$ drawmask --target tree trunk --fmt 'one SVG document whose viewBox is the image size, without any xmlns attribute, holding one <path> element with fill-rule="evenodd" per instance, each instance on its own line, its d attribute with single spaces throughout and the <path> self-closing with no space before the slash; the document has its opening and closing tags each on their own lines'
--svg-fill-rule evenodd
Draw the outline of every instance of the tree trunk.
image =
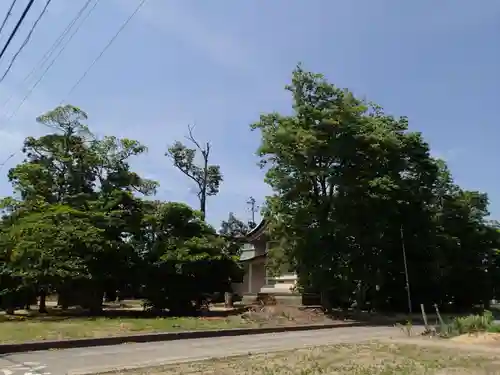
<svg viewBox="0 0 500 375">
<path fill-rule="evenodd" d="M 232 308 L 234 307 L 233 300 L 233 293 L 231 292 L 225 292 L 224 296 L 225 306 L 227 308 Z"/>
<path fill-rule="evenodd" d="M 366 305 L 366 293 L 368 288 L 366 284 L 361 281 L 359 281 L 356 288 L 356 310 L 359 311 L 364 310 L 364 309 Z"/>
<path fill-rule="evenodd" d="M 46 294 L 45 290 L 42 289 L 40 292 L 39 301 L 39 313 L 47 313 L 46 302 Z"/>
<path fill-rule="evenodd" d="M 89 310 L 90 314 L 94 315 L 98 315 L 102 313 L 103 309 L 103 304 L 104 292 L 99 290 L 97 291 L 91 291 L 89 294 Z"/>
<path fill-rule="evenodd" d="M 105 292 L 105 302 L 111 303 L 112 302 L 116 302 L 117 300 L 117 291 L 113 289 L 111 289 Z"/>
<path fill-rule="evenodd" d="M 64 292 L 63 291 L 59 291 L 58 295 L 58 299 L 57 304 L 62 310 L 67 310 L 69 307 L 68 295 Z"/>
<path fill-rule="evenodd" d="M 331 298 L 329 291 L 321 291 L 320 293 L 321 305 L 325 312 L 329 313 L 332 309 Z"/>
<path fill-rule="evenodd" d="M 206 218 L 206 191 L 204 190 L 203 189 L 201 193 L 200 204 L 200 210 L 202 214 L 202 219 L 205 220 Z"/>
</svg>

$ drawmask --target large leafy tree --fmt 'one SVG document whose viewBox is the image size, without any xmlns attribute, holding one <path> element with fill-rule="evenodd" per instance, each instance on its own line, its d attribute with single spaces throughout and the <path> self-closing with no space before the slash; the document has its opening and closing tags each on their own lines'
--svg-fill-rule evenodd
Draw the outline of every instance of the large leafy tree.
<svg viewBox="0 0 500 375">
<path fill-rule="evenodd" d="M 320 75 L 304 71 L 300 65 L 293 73 L 292 82 L 287 88 L 293 98 L 293 114 L 285 116 L 277 113 L 265 114 L 251 127 L 261 132 L 262 140 L 258 153 L 261 157 L 261 165 L 267 169 L 266 182 L 274 189 L 266 204 L 270 235 L 275 245 L 271 252 L 273 260 L 288 263 L 295 267 L 302 287 L 320 292 L 325 305 L 357 302 L 358 306 L 369 304 L 378 308 L 399 308 L 421 302 L 452 301 L 461 304 L 448 286 L 445 290 L 438 287 L 442 272 L 438 258 L 452 269 L 456 262 L 467 262 L 465 257 L 451 257 L 449 252 L 442 252 L 437 235 L 444 207 L 437 193 L 439 189 L 450 196 L 457 207 L 453 208 L 454 215 L 458 215 L 462 204 L 461 241 L 453 246 L 453 254 L 457 254 L 457 245 L 474 261 L 468 269 L 471 276 L 481 274 L 478 261 L 485 256 L 472 245 L 477 237 L 464 248 L 466 233 L 493 233 L 484 227 L 485 199 L 476 194 L 455 192 L 446 193 L 448 186 L 442 179 L 442 163 L 429 156 L 429 147 L 419 133 L 408 131 L 408 119 L 389 116 L 377 105 L 358 99 L 350 91 L 337 88 Z M 441 229 L 449 240 L 450 231 L 441 224 Z M 416 298 L 409 302 L 408 285 Z M 486 248 L 491 249 L 491 243 L 484 242 Z M 474 225 L 471 215 L 476 212 Z"/>
<path fill-rule="evenodd" d="M 454 183 L 450 172 L 443 161 L 439 161 L 440 171 L 438 184 L 436 184 L 434 212 L 435 236 L 435 256 L 437 267 L 436 278 L 437 282 L 435 288 L 440 294 L 441 302 L 451 302 L 460 307 L 467 307 L 475 303 L 483 303 L 487 305 L 490 299 L 496 295 L 496 287 L 499 281 L 499 264 L 498 251 L 500 238 L 496 224 L 488 221 L 488 198 L 486 194 L 475 191 L 464 190 Z M 470 281 L 466 283 L 459 281 L 465 279 Z"/>
<path fill-rule="evenodd" d="M 54 132 L 38 138 L 28 137 L 25 141 L 23 151 L 26 156 L 24 162 L 9 170 L 9 178 L 13 185 L 18 200 L 9 199 L 4 205 L 9 208 L 8 222 L 18 231 L 27 225 L 26 219 L 31 226 L 41 224 L 39 213 L 45 213 L 48 207 L 60 205 L 69 209 L 65 215 L 70 217 L 78 212 L 84 212 L 87 218 L 85 223 L 90 225 L 87 231 L 100 231 L 101 246 L 88 248 L 86 260 L 94 263 L 85 265 L 91 274 L 83 284 L 68 277 L 65 282 L 52 282 L 47 284 L 56 285 L 61 296 L 75 296 L 74 289 L 79 290 L 89 298 L 78 297 L 88 301 L 87 305 L 92 308 L 99 308 L 105 288 L 115 289 L 126 282 L 130 265 L 136 257 L 135 252 L 126 239 L 139 231 L 142 219 L 141 202 L 133 193 L 149 194 L 154 192 L 155 183 L 144 179 L 130 170 L 129 159 L 146 151 L 145 147 L 136 141 L 112 137 L 96 138 L 83 123 L 88 116 L 79 109 L 70 105 L 54 109 L 36 119 Z M 40 273 L 50 272 L 43 268 L 48 262 L 33 263 Z M 47 233 L 53 221 L 48 220 L 41 233 Z M 61 262 L 52 263 L 51 267 L 66 262 L 66 258 L 61 258 Z M 69 305 L 67 299 L 63 298 L 62 305 Z M 10 267 L 17 267 L 17 263 L 11 262 Z M 56 251 L 55 255 L 63 253 Z"/>
<path fill-rule="evenodd" d="M 87 213 L 75 210 L 68 206 L 57 204 L 45 206 L 39 210 L 25 214 L 13 225 L 7 228 L 2 234 L 2 256 L 6 266 L 1 277 L 17 281 L 16 290 L 5 290 L 7 298 L 20 291 L 33 290 L 40 296 L 40 312 L 46 312 L 45 298 L 48 294 L 57 290 L 69 282 L 79 281 L 91 278 L 95 273 L 100 257 L 96 255 L 102 252 L 104 243 L 101 230 L 95 226 Z"/>
<path fill-rule="evenodd" d="M 210 294 L 227 290 L 231 281 L 241 277 L 239 268 L 236 263 L 237 258 L 229 250 L 225 239 L 217 234 L 213 228 L 205 223 L 201 214 L 183 203 L 164 203 L 156 202 L 150 206 L 149 213 L 145 218 L 143 235 L 148 241 L 147 251 L 142 253 L 142 258 L 144 262 L 143 285 L 144 296 L 149 300 L 153 307 L 160 308 L 167 308 L 171 313 L 181 315 L 192 314 L 199 310 L 203 302 Z"/>
<path fill-rule="evenodd" d="M 157 184 L 132 171 L 129 163 L 131 158 L 146 152 L 146 147 L 137 141 L 109 136 L 100 139 L 93 135 L 84 123 L 88 116 L 79 109 L 70 105 L 54 109 L 39 117 L 38 122 L 50 128 L 52 132 L 39 138 L 28 137 L 24 144 L 25 160 L 9 171 L 9 178 L 13 185 L 15 196 L 4 199 L 2 203 L 4 214 L 0 223 L 0 242 L 2 246 L 0 270 L 0 300 L 2 307 L 11 312 L 13 308 L 27 304 L 27 298 L 33 294 L 40 296 L 40 311 L 45 312 L 45 296 L 49 293 L 57 292 L 61 306 L 80 305 L 97 312 L 101 307 L 104 293 L 112 299 L 116 290 L 135 295 L 142 294 L 155 309 L 169 309 L 171 313 L 186 314 L 198 310 L 205 294 L 225 290 L 239 272 L 230 243 L 202 220 L 203 215 L 185 205 L 146 200 L 140 197 L 154 194 Z"/>
</svg>

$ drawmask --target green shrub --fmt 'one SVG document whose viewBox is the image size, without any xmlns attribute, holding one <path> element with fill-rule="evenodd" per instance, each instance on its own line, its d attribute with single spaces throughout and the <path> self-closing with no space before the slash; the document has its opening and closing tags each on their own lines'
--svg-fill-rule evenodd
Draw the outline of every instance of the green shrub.
<svg viewBox="0 0 500 375">
<path fill-rule="evenodd" d="M 481 332 L 500 332 L 500 325 L 493 324 L 494 320 L 493 314 L 489 311 L 485 310 L 482 315 L 475 314 L 461 317 L 456 317 L 450 321 L 439 326 L 439 336 L 446 338 L 464 334 L 469 334 Z"/>
<path fill-rule="evenodd" d="M 492 324 L 488 329 L 488 332 L 496 333 L 500 333 L 500 325 L 496 324 Z"/>
<path fill-rule="evenodd" d="M 457 332 L 457 334 L 463 334 L 481 332 L 485 332 L 491 327 L 494 320 L 493 314 L 489 311 L 485 311 L 482 315 L 472 315 L 461 317 L 455 317 L 451 324 L 452 330 Z"/>
</svg>

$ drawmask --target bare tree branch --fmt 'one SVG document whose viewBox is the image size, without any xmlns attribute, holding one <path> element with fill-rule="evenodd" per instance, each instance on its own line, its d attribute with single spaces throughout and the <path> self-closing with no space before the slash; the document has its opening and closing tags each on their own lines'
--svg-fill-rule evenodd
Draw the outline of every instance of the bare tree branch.
<svg viewBox="0 0 500 375">
<path fill-rule="evenodd" d="M 199 151 L 203 153 L 204 150 L 203 150 L 198 142 L 195 138 L 193 134 L 193 131 L 195 127 L 195 125 L 188 125 L 188 136 L 184 137 L 191 142 L 196 146 Z"/>
</svg>

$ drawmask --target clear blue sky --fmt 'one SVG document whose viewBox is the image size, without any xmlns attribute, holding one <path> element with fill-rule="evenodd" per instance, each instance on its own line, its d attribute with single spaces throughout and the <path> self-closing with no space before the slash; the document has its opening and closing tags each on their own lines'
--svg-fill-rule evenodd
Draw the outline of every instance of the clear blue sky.
<svg viewBox="0 0 500 375">
<path fill-rule="evenodd" d="M 209 200 L 208 219 L 216 225 L 232 211 L 245 220 L 250 216 L 245 202 L 251 194 L 260 202 L 268 191 L 254 153 L 258 144 L 258 134 L 249 132 L 249 124 L 258 119 L 260 112 L 290 110 L 290 100 L 283 89 L 296 63 L 302 61 L 307 69 L 323 73 L 334 83 L 380 104 L 391 114 L 409 116 L 412 129 L 423 132 L 434 153 L 447 160 L 457 181 L 464 187 L 484 191 L 490 195 L 492 216 L 500 219 L 500 199 L 498 170 L 500 130 L 497 120 L 500 106 L 500 0 L 425 0 L 413 1 L 391 0 L 264 0 L 242 1 L 218 0 L 149 0 L 73 94 L 66 99 L 68 91 L 140 0 L 102 0 L 68 47 L 24 105 L 10 121 L 4 120 L 18 105 L 30 86 L 22 81 L 81 6 L 85 0 L 53 0 L 47 14 L 6 80 L 0 84 L 0 160 L 19 149 L 24 136 L 41 134 L 47 130 L 34 122 L 36 115 L 57 105 L 63 99 L 88 111 L 90 127 L 94 132 L 138 139 L 149 146 L 149 153 L 133 163 L 146 176 L 160 181 L 159 198 L 197 203 L 189 181 L 171 167 L 164 154 L 168 144 L 184 135 L 187 123 L 195 123 L 198 139 L 213 142 L 213 162 L 221 165 L 225 180 L 219 196 Z M 33 12 L 13 46 L 18 46 L 37 12 Z M 0 180 L 0 195 L 10 194 L 11 188 L 3 176 Z M 2 176 L 21 157 L 18 153 L 1 171 Z M 0 64 L 2 70 L 16 48 L 12 48 Z M 5 14 L 9 1 L 0 1 L 0 15 Z M 1 104 L 13 94 L 13 99 L 6 105 Z M 44 1 L 38 0 L 37 11 Z"/>
</svg>

